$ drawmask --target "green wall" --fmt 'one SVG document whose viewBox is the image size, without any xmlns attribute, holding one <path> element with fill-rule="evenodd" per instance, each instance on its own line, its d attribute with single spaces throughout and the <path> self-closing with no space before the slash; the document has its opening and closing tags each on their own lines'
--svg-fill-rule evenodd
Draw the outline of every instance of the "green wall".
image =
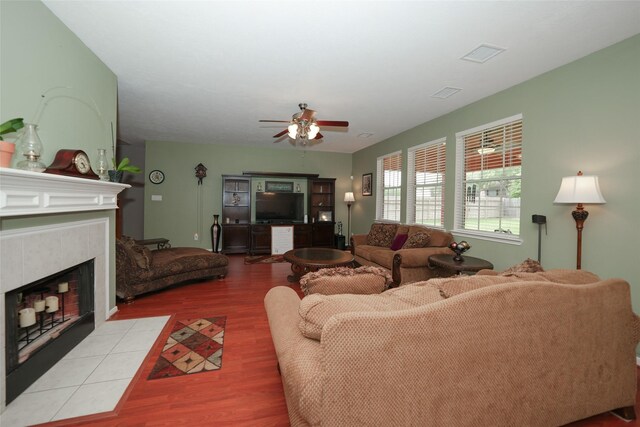
<svg viewBox="0 0 640 427">
<path fill-rule="evenodd" d="M 165 173 L 165 182 L 154 186 L 146 176 L 145 192 L 144 238 L 161 237 L 169 238 L 173 246 L 193 246 L 211 249 L 210 229 L 214 214 L 221 214 L 222 202 L 222 175 L 240 174 L 244 171 L 277 172 L 315 174 L 328 178 L 336 178 L 336 220 L 343 221 L 346 233 L 347 207 L 342 201 L 346 191 L 351 191 L 351 154 L 344 154 L 308 151 L 304 149 L 247 148 L 224 144 L 191 144 L 172 142 L 146 141 L 146 173 L 158 168 Z M 202 185 L 197 185 L 194 167 L 202 162 L 208 169 Z M 162 196 L 162 201 L 151 201 L 152 194 Z M 199 241 L 194 240 L 194 233 L 199 233 Z M 299 182 L 293 179 L 286 180 Z"/>
<path fill-rule="evenodd" d="M 360 176 L 373 171 L 375 180 L 377 157 L 401 149 L 405 166 L 408 147 L 443 137 L 447 137 L 446 211 L 445 228 L 453 228 L 455 168 L 455 133 L 517 114 L 523 113 L 523 171 L 521 227 L 522 246 L 466 238 L 473 247 L 469 254 L 488 259 L 500 270 L 528 258 L 537 258 L 537 225 L 531 223 L 531 214 L 547 215 L 549 234 L 542 237 L 542 263 L 545 268 L 575 268 L 576 250 L 576 235 L 575 222 L 571 216 L 572 206 L 552 204 L 563 176 L 575 175 L 578 170 L 599 176 L 601 189 L 607 204 L 586 206 L 590 214 L 584 228 L 582 267 L 603 277 L 621 277 L 630 282 L 635 310 L 640 312 L 640 253 L 632 246 L 640 240 L 638 217 L 640 209 L 640 196 L 637 166 L 640 160 L 640 145 L 638 141 L 638 124 L 640 120 L 640 34 L 588 56 L 441 117 L 418 126 L 354 154 L 353 161 L 356 195 L 360 194 Z M 366 233 L 375 215 L 375 197 L 359 197 L 353 208 L 353 227 L 355 232 Z M 406 172 L 403 181 L 406 185 Z"/>
<path fill-rule="evenodd" d="M 64 148 L 76 148 L 85 150 L 95 164 L 97 157 L 97 148 L 104 148 L 111 152 L 111 121 L 116 127 L 117 95 L 117 80 L 115 75 L 40 1 L 4 1 L 0 1 L 0 123 L 15 117 L 24 117 L 25 121 L 31 122 L 39 111 L 39 132 L 44 148 L 41 160 L 46 164 L 50 164 L 57 150 Z M 107 217 L 114 235 L 114 213 L 105 211 L 63 215 L 45 215 L 28 218 L 14 217 L 0 219 L 0 231 L 19 227 L 48 225 L 56 221 L 62 222 Z M 115 245 L 112 241 L 110 272 L 110 308 L 115 306 Z M 8 135 L 6 140 L 15 141 L 15 135 Z M 46 105 L 42 103 L 42 94 L 46 94 Z M 13 164 L 20 160 L 14 155 Z"/>
</svg>

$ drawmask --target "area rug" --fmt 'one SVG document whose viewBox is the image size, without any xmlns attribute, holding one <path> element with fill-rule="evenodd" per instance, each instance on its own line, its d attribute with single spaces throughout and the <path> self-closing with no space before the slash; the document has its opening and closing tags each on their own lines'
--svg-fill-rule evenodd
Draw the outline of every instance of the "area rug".
<svg viewBox="0 0 640 427">
<path fill-rule="evenodd" d="M 226 320 L 226 316 L 211 317 L 176 321 L 172 328 L 171 333 L 157 361 L 148 378 L 150 380 L 218 370 L 222 364 L 222 358 L 224 331 Z"/>
<path fill-rule="evenodd" d="M 260 264 L 281 263 L 286 262 L 282 255 L 261 255 L 257 256 L 245 256 L 244 263 L 247 264 Z"/>
</svg>

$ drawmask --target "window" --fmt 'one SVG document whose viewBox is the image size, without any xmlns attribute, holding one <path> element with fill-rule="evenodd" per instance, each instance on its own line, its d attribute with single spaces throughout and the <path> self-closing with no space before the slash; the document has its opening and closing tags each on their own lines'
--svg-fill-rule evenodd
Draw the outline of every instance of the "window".
<svg viewBox="0 0 640 427">
<path fill-rule="evenodd" d="M 394 221 L 400 222 L 402 173 L 402 157 L 401 152 L 395 152 L 377 159 L 377 181 L 376 204 L 376 219 Z"/>
<path fill-rule="evenodd" d="M 438 139 L 409 149 L 408 156 L 407 222 L 444 228 L 444 206 L 446 147 L 446 138 Z"/>
<path fill-rule="evenodd" d="M 457 141 L 456 168 L 456 191 L 455 232 L 519 243 L 520 226 L 521 180 L 522 152 L 522 114 L 456 134 Z"/>
</svg>

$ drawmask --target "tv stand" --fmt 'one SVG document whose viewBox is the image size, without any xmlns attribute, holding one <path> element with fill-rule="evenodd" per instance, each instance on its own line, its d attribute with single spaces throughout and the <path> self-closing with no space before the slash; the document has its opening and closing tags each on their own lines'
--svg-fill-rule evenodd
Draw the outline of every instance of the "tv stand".
<svg viewBox="0 0 640 427">
<path fill-rule="evenodd" d="M 334 247 L 334 222 L 320 222 L 311 224 L 290 223 L 282 224 L 262 224 L 254 223 L 250 225 L 251 244 L 249 251 L 251 255 L 271 253 L 271 226 L 277 226 L 288 225 L 293 226 L 294 234 L 294 249 L 308 247 Z"/>
</svg>

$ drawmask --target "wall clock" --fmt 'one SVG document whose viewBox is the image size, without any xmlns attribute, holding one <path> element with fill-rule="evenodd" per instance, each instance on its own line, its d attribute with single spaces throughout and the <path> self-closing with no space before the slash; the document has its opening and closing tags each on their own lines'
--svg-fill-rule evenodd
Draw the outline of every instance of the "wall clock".
<svg viewBox="0 0 640 427">
<path fill-rule="evenodd" d="M 93 179 L 99 180 L 99 176 L 95 174 L 91 168 L 90 160 L 88 156 L 83 150 L 66 149 L 62 149 L 57 152 L 52 164 L 46 168 L 44 172 L 54 174 Z"/>
<path fill-rule="evenodd" d="M 163 182 L 165 178 L 165 176 L 163 172 L 159 170 L 152 170 L 149 175 L 149 179 L 152 183 L 157 184 L 159 184 Z"/>
</svg>

